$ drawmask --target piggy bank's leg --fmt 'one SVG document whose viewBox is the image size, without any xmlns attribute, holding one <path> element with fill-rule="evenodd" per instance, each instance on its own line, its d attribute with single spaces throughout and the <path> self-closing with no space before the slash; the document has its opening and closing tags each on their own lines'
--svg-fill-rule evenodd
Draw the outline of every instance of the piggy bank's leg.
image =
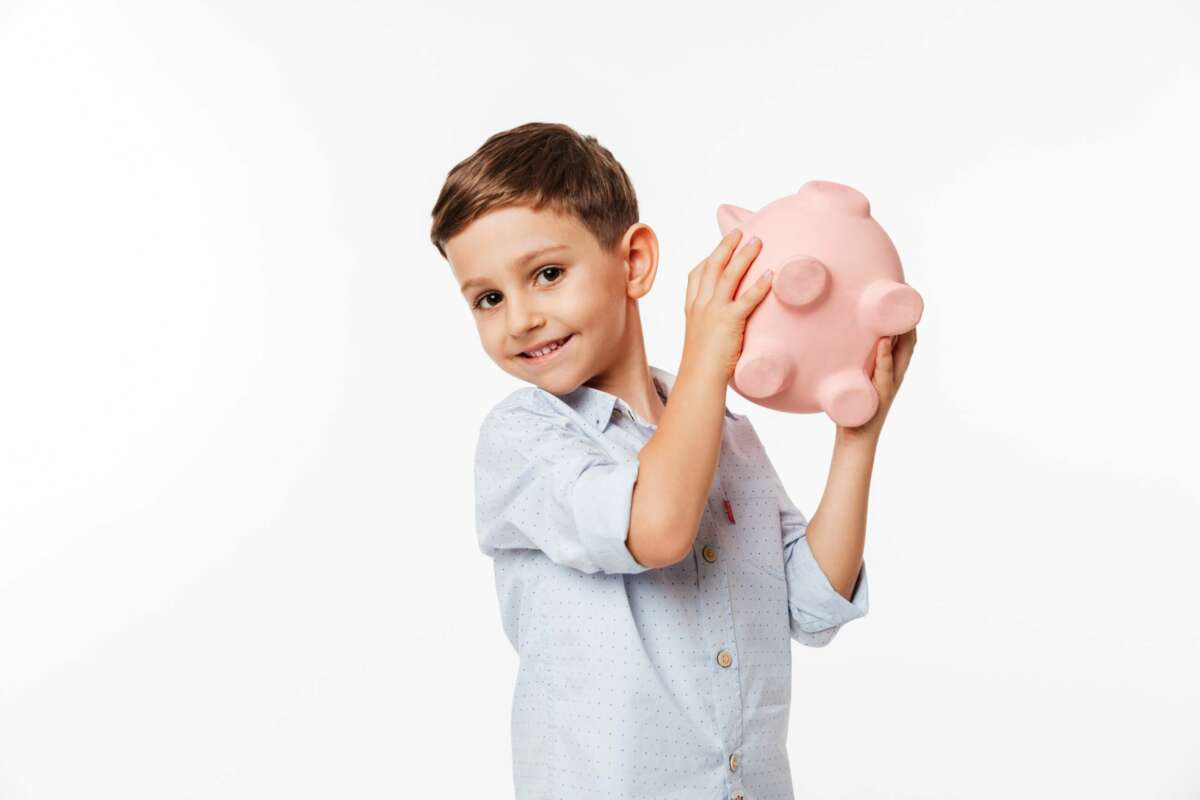
<svg viewBox="0 0 1200 800">
<path fill-rule="evenodd" d="M 784 347 L 764 342 L 753 352 L 744 353 L 736 365 L 733 380 L 734 386 L 738 392 L 749 398 L 760 400 L 774 396 L 783 390 L 792 380 L 793 364 Z"/>
<path fill-rule="evenodd" d="M 823 297 L 830 282 L 828 270 L 820 260 L 805 255 L 788 261 L 777 271 L 772 280 L 772 290 L 780 302 L 789 307 L 799 309 L 813 307 Z"/>
<path fill-rule="evenodd" d="M 923 301 L 920 295 L 911 287 L 903 283 L 882 278 L 869 284 L 864 289 L 860 301 L 860 312 L 867 325 L 880 335 L 896 335 L 905 333 L 915 328 L 922 315 L 923 309 Z"/>
<path fill-rule="evenodd" d="M 817 400 L 823 410 L 839 425 L 846 427 L 854 427 L 864 424 L 872 418 L 878 409 L 879 398 L 872 382 L 861 369 L 855 368 L 833 373 L 823 379 L 817 392 Z"/>
</svg>

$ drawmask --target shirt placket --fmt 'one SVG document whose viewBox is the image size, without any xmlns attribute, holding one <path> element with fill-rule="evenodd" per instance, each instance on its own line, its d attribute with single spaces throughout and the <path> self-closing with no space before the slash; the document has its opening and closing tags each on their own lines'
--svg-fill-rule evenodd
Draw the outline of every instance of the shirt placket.
<svg viewBox="0 0 1200 800">
<path fill-rule="evenodd" d="M 735 535 L 736 513 L 725 496 L 719 465 L 693 549 L 696 557 L 701 613 L 712 673 L 714 709 L 721 739 L 731 800 L 751 800 L 744 794 L 740 761 L 743 736 L 743 706 L 741 694 L 741 661 L 736 639 L 731 589 L 721 553 L 720 542 L 725 536 Z M 618 403 L 615 413 L 617 427 L 628 436 L 638 451 L 658 427 L 641 421 L 631 410 Z M 625 429 L 623 415 L 635 431 Z"/>
<path fill-rule="evenodd" d="M 742 786 L 741 751 L 743 736 L 743 706 L 741 694 L 741 656 L 736 637 L 731 589 L 720 543 L 726 536 L 736 535 L 736 516 L 725 497 L 719 468 L 715 487 L 710 493 L 695 546 L 696 550 L 703 622 L 714 664 L 713 677 L 714 702 L 721 735 L 731 798 L 745 798 Z"/>
</svg>

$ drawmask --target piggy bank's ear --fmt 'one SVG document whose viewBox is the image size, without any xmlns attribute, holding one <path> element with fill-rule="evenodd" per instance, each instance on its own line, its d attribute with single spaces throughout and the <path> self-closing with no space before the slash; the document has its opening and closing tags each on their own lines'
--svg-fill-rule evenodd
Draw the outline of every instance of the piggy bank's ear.
<svg viewBox="0 0 1200 800">
<path fill-rule="evenodd" d="M 870 217 L 870 204 L 867 198 L 859 191 L 847 185 L 825 180 L 811 180 L 800 187 L 795 196 L 802 206 L 813 211 L 843 213 L 861 217 Z"/>
<path fill-rule="evenodd" d="M 754 212 L 734 205 L 723 204 L 718 207 L 717 214 L 717 219 L 722 237 L 732 229 L 743 227 L 748 220 L 754 216 Z"/>
</svg>

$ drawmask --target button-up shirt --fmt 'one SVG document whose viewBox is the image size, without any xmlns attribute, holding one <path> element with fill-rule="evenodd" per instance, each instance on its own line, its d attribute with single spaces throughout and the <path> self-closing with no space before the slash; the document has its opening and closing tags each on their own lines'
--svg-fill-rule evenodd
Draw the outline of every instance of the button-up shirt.
<svg viewBox="0 0 1200 800">
<path fill-rule="evenodd" d="M 633 800 L 790 800 L 794 797 L 786 745 L 791 694 L 791 639 L 814 648 L 828 644 L 842 624 L 868 613 L 865 562 L 849 601 L 833 589 L 806 540 L 807 519 L 790 500 L 748 418 L 725 409 L 719 460 L 691 553 L 668 568 L 648 568 L 635 561 L 626 546 L 639 451 L 656 430 L 617 396 L 585 385 L 562 397 L 529 385 L 515 390 L 490 410 L 480 428 L 475 468 L 476 516 L 480 550 L 492 558 L 503 627 L 519 658 L 511 721 L 513 775 L 517 800 Z M 666 403 L 676 376 L 650 365 L 655 388 Z"/>
</svg>

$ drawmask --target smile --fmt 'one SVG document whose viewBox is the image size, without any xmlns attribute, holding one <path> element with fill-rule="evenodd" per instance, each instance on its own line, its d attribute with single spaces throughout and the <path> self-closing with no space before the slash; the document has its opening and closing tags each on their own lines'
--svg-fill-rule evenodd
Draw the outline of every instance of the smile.
<svg viewBox="0 0 1200 800">
<path fill-rule="evenodd" d="M 571 334 L 558 341 L 560 342 L 549 352 L 539 356 L 528 356 L 523 353 L 519 354 L 519 358 L 529 364 L 534 365 L 540 365 L 556 359 L 567 346 L 573 338 L 574 334 Z"/>
</svg>

